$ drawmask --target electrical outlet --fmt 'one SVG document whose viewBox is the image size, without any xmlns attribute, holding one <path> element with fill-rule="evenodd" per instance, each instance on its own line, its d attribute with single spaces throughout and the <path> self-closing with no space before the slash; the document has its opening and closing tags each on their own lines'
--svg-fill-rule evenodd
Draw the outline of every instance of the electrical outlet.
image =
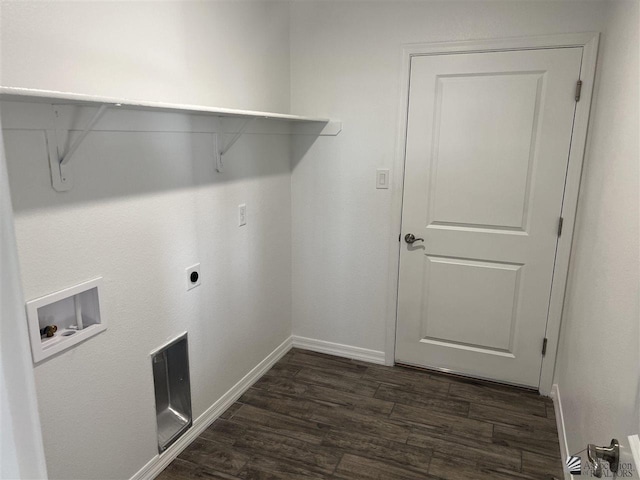
<svg viewBox="0 0 640 480">
<path fill-rule="evenodd" d="M 379 189 L 388 189 L 390 184 L 389 177 L 389 169 L 378 169 L 376 173 L 376 188 Z"/>
<path fill-rule="evenodd" d="M 247 219 L 246 204 L 240 204 L 238 207 L 238 222 L 239 226 L 243 226 L 247 224 Z"/>
<path fill-rule="evenodd" d="M 187 291 L 200 285 L 201 284 L 200 263 L 192 266 L 186 269 Z"/>
</svg>

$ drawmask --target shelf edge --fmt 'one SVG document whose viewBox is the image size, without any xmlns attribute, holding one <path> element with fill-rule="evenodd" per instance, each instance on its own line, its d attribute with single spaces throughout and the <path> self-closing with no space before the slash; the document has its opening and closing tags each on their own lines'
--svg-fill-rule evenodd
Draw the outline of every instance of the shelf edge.
<svg viewBox="0 0 640 480">
<path fill-rule="evenodd" d="M 311 117 L 289 114 L 204 106 L 199 105 L 166 103 L 110 97 L 105 97 L 76 93 L 25 88 L 19 87 L 0 86 L 0 100 L 9 101 L 40 102 L 60 104 L 96 105 L 105 104 L 113 105 L 122 108 L 142 109 L 181 112 L 210 115 L 225 117 L 245 117 L 280 120 L 295 122 L 329 123 L 331 119 L 325 118 Z"/>
</svg>

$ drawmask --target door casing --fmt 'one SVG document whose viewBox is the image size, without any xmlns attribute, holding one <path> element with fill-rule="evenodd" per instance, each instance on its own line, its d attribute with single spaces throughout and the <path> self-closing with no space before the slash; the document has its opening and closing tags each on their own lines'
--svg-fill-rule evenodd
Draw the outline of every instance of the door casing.
<svg viewBox="0 0 640 480">
<path fill-rule="evenodd" d="M 388 283 L 388 302 L 385 359 L 386 365 L 393 365 L 395 357 L 395 340 L 397 317 L 400 246 L 398 236 L 401 232 L 406 133 L 409 96 L 410 57 L 462 53 L 472 53 L 569 47 L 583 47 L 583 58 L 580 73 L 582 83 L 581 96 L 576 106 L 562 210 L 563 228 L 557 247 L 546 332 L 547 350 L 542 362 L 539 390 L 542 395 L 551 394 L 565 294 L 581 176 L 586 145 L 599 39 L 599 32 L 580 33 L 544 36 L 507 38 L 491 40 L 414 44 L 404 45 L 402 51 L 401 88 L 399 115 L 396 139 L 396 150 L 392 171 L 392 205 Z"/>
</svg>

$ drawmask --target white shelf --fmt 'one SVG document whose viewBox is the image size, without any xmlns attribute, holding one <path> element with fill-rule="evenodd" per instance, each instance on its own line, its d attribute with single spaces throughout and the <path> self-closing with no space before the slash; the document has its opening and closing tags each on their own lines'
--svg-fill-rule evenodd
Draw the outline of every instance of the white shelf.
<svg viewBox="0 0 640 480">
<path fill-rule="evenodd" d="M 18 101 L 42 103 L 50 103 L 60 105 L 74 105 L 97 106 L 107 105 L 121 108 L 125 108 L 210 115 L 221 117 L 230 117 L 271 119 L 295 122 L 305 122 L 328 123 L 330 119 L 269 112 L 245 110 L 196 105 L 155 102 L 109 97 L 104 97 L 74 93 L 14 87 L 0 86 L 0 100 L 9 101 Z"/>
<path fill-rule="evenodd" d="M 56 125 L 53 129 L 45 130 L 47 140 L 52 186 L 56 191 L 63 192 L 72 189 L 72 173 L 70 167 L 70 161 L 86 136 L 94 129 L 107 110 L 112 109 L 122 109 L 189 114 L 223 118 L 242 119 L 241 126 L 225 144 L 219 141 L 215 132 L 215 163 L 217 172 L 223 172 L 223 157 L 243 134 L 250 123 L 255 119 L 284 121 L 292 124 L 289 130 L 293 133 L 318 136 L 334 136 L 339 134 L 342 128 L 341 122 L 331 121 L 326 118 L 309 117 L 296 115 L 185 104 L 177 104 L 88 95 L 75 93 L 24 88 L 0 86 L 0 101 L 50 104 L 54 110 L 54 123 L 58 114 L 58 109 L 68 105 L 97 108 L 91 119 L 87 121 L 86 125 L 69 147 L 61 137 L 65 130 Z"/>
</svg>

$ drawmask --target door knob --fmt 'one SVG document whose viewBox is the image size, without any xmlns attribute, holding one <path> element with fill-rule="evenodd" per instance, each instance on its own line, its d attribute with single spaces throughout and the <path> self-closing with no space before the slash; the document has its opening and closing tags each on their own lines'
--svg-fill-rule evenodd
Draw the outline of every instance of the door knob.
<svg viewBox="0 0 640 480">
<path fill-rule="evenodd" d="M 609 470 L 613 473 L 617 473 L 619 462 L 619 443 L 616 439 L 612 439 L 610 446 L 606 447 L 600 447 L 590 443 L 587 448 L 587 455 L 589 463 L 592 464 L 594 477 L 601 478 L 603 473 L 603 461 L 607 461 L 609 464 Z"/>
<path fill-rule="evenodd" d="M 424 241 L 424 239 L 422 238 L 416 238 L 414 234 L 410 233 L 407 233 L 404 238 L 406 242 L 407 243 L 411 245 L 412 244 L 415 242 L 420 241 Z"/>
</svg>

